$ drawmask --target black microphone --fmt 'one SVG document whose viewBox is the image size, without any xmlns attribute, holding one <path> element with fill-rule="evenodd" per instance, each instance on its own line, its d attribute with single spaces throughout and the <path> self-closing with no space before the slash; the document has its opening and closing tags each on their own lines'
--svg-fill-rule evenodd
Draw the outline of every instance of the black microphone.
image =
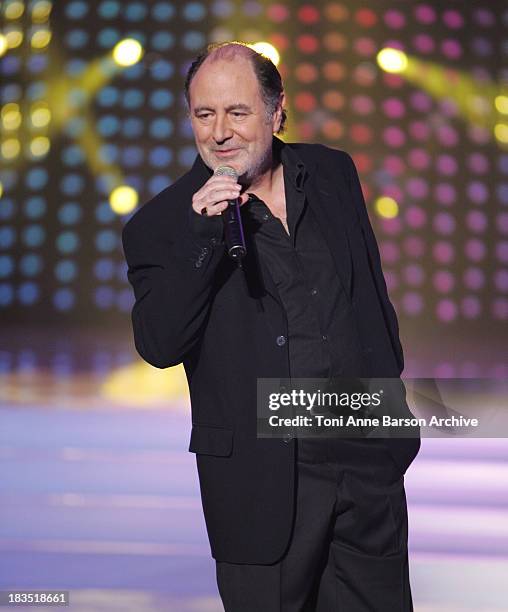
<svg viewBox="0 0 508 612">
<path fill-rule="evenodd" d="M 240 197 L 233 200 L 228 200 L 228 207 L 221 213 L 224 225 L 224 231 L 226 248 L 229 256 L 241 266 L 241 261 L 247 252 L 242 224 L 240 208 Z M 221 176 L 225 175 L 230 176 L 237 180 L 239 175 L 236 170 L 229 166 L 219 166 L 214 170 L 214 175 Z"/>
</svg>

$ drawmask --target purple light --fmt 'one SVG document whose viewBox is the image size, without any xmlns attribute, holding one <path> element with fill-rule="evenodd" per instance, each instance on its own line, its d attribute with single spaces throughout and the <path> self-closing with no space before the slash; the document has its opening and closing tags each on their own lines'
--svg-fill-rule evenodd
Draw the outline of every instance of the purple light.
<svg viewBox="0 0 508 612">
<path fill-rule="evenodd" d="M 480 8 L 473 13 L 473 19 L 476 24 L 485 27 L 489 27 L 493 25 L 495 21 L 494 14 L 490 11 L 486 9 Z"/>
<path fill-rule="evenodd" d="M 441 293 L 449 293 L 454 287 L 455 282 L 452 274 L 448 271 L 444 270 L 440 270 L 435 273 L 433 277 L 433 284 L 437 291 Z"/>
<path fill-rule="evenodd" d="M 391 97 L 385 100 L 382 105 L 385 113 L 389 118 L 394 119 L 403 117 L 406 113 L 405 106 L 400 99 Z"/>
<path fill-rule="evenodd" d="M 478 204 L 484 204 L 488 200 L 489 194 L 488 190 L 485 184 L 479 181 L 475 181 L 468 184 L 467 189 L 467 196 L 473 203 Z"/>
<path fill-rule="evenodd" d="M 426 223 L 427 220 L 425 211 L 421 207 L 413 205 L 415 206 L 411 206 L 406 210 L 405 219 L 408 226 L 415 229 L 423 227 Z"/>
<path fill-rule="evenodd" d="M 464 283 L 467 288 L 473 290 L 479 290 L 484 286 L 485 282 L 485 275 L 483 271 L 479 268 L 471 267 L 466 269 L 463 276 Z"/>
<path fill-rule="evenodd" d="M 421 266 L 417 264 L 411 264 L 406 266 L 404 270 L 404 277 L 407 284 L 413 286 L 419 286 L 423 283 L 425 278 L 425 274 Z"/>
<path fill-rule="evenodd" d="M 443 53 L 447 58 L 454 59 L 458 59 L 462 54 L 462 48 L 459 42 L 455 40 L 448 39 L 442 42 L 441 47 Z"/>
<path fill-rule="evenodd" d="M 403 296 L 402 301 L 402 306 L 404 311 L 408 314 L 413 316 L 417 315 L 421 313 L 423 309 L 423 302 L 422 298 L 418 293 L 412 292 L 408 292 Z"/>
<path fill-rule="evenodd" d="M 397 273 L 392 270 L 385 269 L 383 272 L 388 291 L 392 291 L 396 290 L 399 284 Z"/>
<path fill-rule="evenodd" d="M 436 232 L 446 235 L 450 235 L 455 229 L 455 221 L 454 217 L 450 214 L 445 212 L 440 212 L 435 215 L 433 221 L 433 227 Z"/>
<path fill-rule="evenodd" d="M 477 174 L 485 174 L 489 168 L 490 164 L 488 158 L 484 154 L 478 153 L 472 153 L 468 158 L 467 163 L 468 169 Z"/>
<path fill-rule="evenodd" d="M 480 261 L 485 258 L 486 252 L 486 248 L 484 243 L 477 239 L 471 239 L 466 242 L 464 249 L 466 254 L 469 259 L 476 262 Z"/>
<path fill-rule="evenodd" d="M 410 236 L 404 240 L 404 248 L 406 252 L 409 256 L 414 258 L 418 258 L 423 256 L 426 250 L 426 244 L 420 237 L 414 236 Z"/>
<path fill-rule="evenodd" d="M 500 241 L 496 246 L 496 255 L 499 261 L 503 263 L 508 263 L 508 242 L 506 241 Z"/>
<path fill-rule="evenodd" d="M 400 127 L 392 126 L 385 129 L 383 133 L 383 139 L 386 144 L 391 147 L 400 147 L 405 144 L 406 138 L 404 131 Z"/>
<path fill-rule="evenodd" d="M 425 4 L 421 4 L 415 7 L 414 13 L 416 20 L 422 22 L 420 23 L 429 24 L 433 23 L 436 19 L 436 14 L 434 9 L 429 5 Z"/>
<path fill-rule="evenodd" d="M 380 244 L 380 253 L 383 261 L 389 264 L 392 264 L 398 261 L 399 257 L 399 246 L 395 243 L 390 241 L 385 241 Z"/>
<path fill-rule="evenodd" d="M 458 143 L 459 139 L 457 132 L 452 126 L 447 125 L 443 125 L 438 128 L 437 133 L 437 137 L 440 143 L 445 146 L 449 147 L 454 146 Z"/>
<path fill-rule="evenodd" d="M 508 270 L 498 270 L 494 276 L 494 281 L 496 286 L 498 290 L 504 293 L 508 292 Z"/>
<path fill-rule="evenodd" d="M 477 318 L 481 313 L 481 305 L 479 299 L 475 296 L 467 296 L 462 300 L 461 305 L 461 310 L 464 317 L 470 319 Z"/>
<path fill-rule="evenodd" d="M 503 320 L 508 319 L 508 299 L 504 298 L 497 298 L 492 305 L 492 310 L 494 317 Z"/>
<path fill-rule="evenodd" d="M 405 171 L 405 165 L 403 161 L 399 156 L 393 155 L 387 155 L 384 159 L 383 164 L 383 168 L 387 171 L 394 176 L 398 176 Z"/>
<path fill-rule="evenodd" d="M 458 168 L 457 159 L 451 156 L 451 155 L 444 154 L 438 156 L 436 165 L 439 172 L 443 174 L 448 176 L 456 174 Z"/>
<path fill-rule="evenodd" d="M 450 322 L 456 318 L 457 314 L 457 307 L 454 301 L 450 299 L 444 299 L 439 301 L 436 308 L 436 312 L 439 319 L 446 322 Z"/>
<path fill-rule="evenodd" d="M 482 212 L 478 211 L 470 211 L 466 217 L 466 223 L 470 230 L 477 232 L 484 232 L 487 227 L 487 219 L 486 215 Z"/>
<path fill-rule="evenodd" d="M 435 192 L 435 199 L 441 204 L 445 206 L 452 206 L 456 199 L 456 191 L 455 187 L 451 184 L 447 183 L 440 183 L 436 185 Z"/>
<path fill-rule="evenodd" d="M 409 152 L 408 157 L 409 165 L 413 168 L 417 170 L 424 170 L 428 168 L 430 164 L 430 155 L 423 149 L 419 148 L 415 148 Z"/>
<path fill-rule="evenodd" d="M 454 365 L 446 362 L 441 363 L 436 365 L 434 369 L 434 376 L 437 378 L 453 378 L 456 374 L 456 370 Z"/>
<path fill-rule="evenodd" d="M 380 222 L 383 232 L 388 235 L 396 235 L 400 233 L 402 229 L 400 217 L 396 217 L 391 219 L 381 219 Z"/>
<path fill-rule="evenodd" d="M 433 104 L 432 98 L 427 94 L 421 91 L 416 91 L 411 95 L 410 100 L 412 105 L 414 109 L 424 113 L 430 112 L 432 108 Z"/>
<path fill-rule="evenodd" d="M 413 39 L 413 45 L 415 50 L 422 54 L 428 54 L 433 52 L 435 48 L 435 43 L 433 39 L 429 35 L 425 34 L 417 34 Z"/>
<path fill-rule="evenodd" d="M 464 24 L 464 20 L 462 16 L 459 11 L 453 10 L 446 10 L 443 14 L 442 18 L 444 23 L 450 28 L 455 29 L 461 28 Z"/>
<path fill-rule="evenodd" d="M 508 213 L 500 213 L 497 217 L 497 226 L 500 232 L 504 234 L 508 234 Z"/>
<path fill-rule="evenodd" d="M 428 194 L 428 186 L 427 182 L 423 179 L 419 177 L 411 178 L 407 181 L 407 192 L 412 198 L 419 199 L 426 197 Z"/>
<path fill-rule="evenodd" d="M 453 246 L 449 242 L 439 241 L 434 245 L 433 250 L 433 256 L 435 260 L 439 263 L 444 264 L 448 264 L 453 260 L 455 255 Z"/>
<path fill-rule="evenodd" d="M 394 29 L 399 29 L 405 26 L 406 20 L 405 15 L 401 12 L 397 10 L 392 9 L 387 11 L 384 17 L 384 20 L 387 26 Z"/>
<path fill-rule="evenodd" d="M 429 125 L 423 121 L 414 121 L 410 123 L 409 132 L 412 138 L 416 140 L 423 141 L 428 140 L 430 131 Z"/>
</svg>

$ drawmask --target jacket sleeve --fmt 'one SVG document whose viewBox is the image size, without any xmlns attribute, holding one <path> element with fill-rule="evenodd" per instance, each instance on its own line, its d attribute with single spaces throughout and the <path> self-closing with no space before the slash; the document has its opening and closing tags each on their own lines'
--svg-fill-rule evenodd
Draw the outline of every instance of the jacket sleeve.
<svg viewBox="0 0 508 612">
<path fill-rule="evenodd" d="M 348 174 L 353 201 L 357 215 L 358 215 L 366 243 L 370 267 L 385 320 L 390 336 L 398 367 L 401 374 L 404 368 L 404 360 L 403 351 L 399 336 L 399 328 L 396 314 L 388 295 L 386 284 L 383 274 L 378 246 L 369 218 L 359 179 L 358 173 L 353 160 L 350 155 L 346 153 L 346 158 L 349 164 L 349 170 Z"/>
<path fill-rule="evenodd" d="M 198 340 L 204 326 L 211 301 L 214 271 L 224 253 L 222 220 L 218 215 L 209 218 L 198 215 L 189 205 L 189 211 L 184 220 L 183 227 L 178 227 L 178 237 L 171 239 L 152 215 L 140 215 L 140 219 L 133 218 L 123 227 L 122 242 L 125 256 L 128 266 L 128 279 L 134 290 L 135 300 L 131 315 L 135 345 L 138 352 L 144 360 L 158 368 L 164 368 L 181 363 Z"/>
</svg>

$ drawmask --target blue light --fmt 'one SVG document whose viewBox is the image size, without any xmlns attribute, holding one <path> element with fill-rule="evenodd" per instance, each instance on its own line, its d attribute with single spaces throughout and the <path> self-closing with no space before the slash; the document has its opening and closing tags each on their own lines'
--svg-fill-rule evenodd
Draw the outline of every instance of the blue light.
<svg viewBox="0 0 508 612">
<path fill-rule="evenodd" d="M 47 83 L 40 81 L 35 81 L 28 86 L 26 91 L 28 99 L 33 100 L 46 97 L 47 93 Z"/>
<path fill-rule="evenodd" d="M 106 164 L 110 164 L 116 162 L 118 158 L 119 154 L 119 149 L 117 145 L 107 143 L 100 146 L 98 153 L 99 158 L 102 162 Z"/>
<path fill-rule="evenodd" d="M 152 137 L 157 139 L 161 139 L 168 138 L 173 132 L 173 125 L 171 120 L 162 117 L 153 120 L 150 124 L 149 132 Z"/>
<path fill-rule="evenodd" d="M 184 48 L 195 51 L 202 49 L 206 43 L 206 38 L 204 34 L 200 32 L 196 31 L 190 31 L 185 34 L 182 41 Z"/>
<path fill-rule="evenodd" d="M 127 282 L 127 275 L 128 267 L 126 262 L 122 261 L 117 267 L 116 275 L 118 280 L 121 282 Z"/>
<path fill-rule="evenodd" d="M 233 3 L 229 0 L 219 0 L 214 2 L 212 6 L 212 13 L 218 17 L 225 18 L 230 16 L 234 11 L 234 7 Z"/>
<path fill-rule="evenodd" d="M 105 281 L 109 280 L 113 277 L 114 271 L 114 265 L 111 259 L 102 258 L 96 261 L 94 268 L 94 274 L 97 279 L 101 281 Z"/>
<path fill-rule="evenodd" d="M 28 281 L 21 284 L 18 289 L 18 297 L 19 301 L 23 304 L 30 305 L 34 303 L 38 300 L 39 296 L 39 289 L 38 285 L 32 282 Z"/>
<path fill-rule="evenodd" d="M 97 96 L 97 100 L 100 105 L 106 107 L 112 106 L 117 103 L 119 97 L 119 93 L 117 88 L 112 86 L 105 86 L 98 92 Z"/>
<path fill-rule="evenodd" d="M 30 72 L 36 74 L 43 71 L 47 67 L 48 63 L 48 56 L 45 54 L 40 54 L 36 55 L 32 55 L 27 62 L 27 66 Z"/>
<path fill-rule="evenodd" d="M 117 237 L 116 233 L 111 230 L 102 230 L 96 233 L 95 243 L 96 249 L 101 252 L 109 252 L 113 251 L 116 247 L 117 243 Z"/>
<path fill-rule="evenodd" d="M 54 294 L 53 299 L 53 303 L 55 307 L 59 310 L 63 311 L 68 310 L 72 308 L 75 302 L 75 295 L 73 291 L 67 288 L 62 288 L 57 290 Z"/>
<path fill-rule="evenodd" d="M 144 101 L 144 93 L 137 89 L 127 89 L 122 97 L 122 104 L 124 108 L 131 109 L 138 108 L 143 105 Z"/>
<path fill-rule="evenodd" d="M 103 286 L 96 289 L 95 296 L 95 302 L 98 307 L 103 308 L 109 308 L 112 306 L 114 298 L 114 293 L 111 287 Z"/>
<path fill-rule="evenodd" d="M 125 137 L 129 138 L 133 138 L 141 136 L 143 132 L 144 128 L 143 121 L 135 117 L 130 117 L 124 120 L 122 128 L 122 133 Z"/>
<path fill-rule="evenodd" d="M 206 13 L 206 10 L 203 4 L 196 2 L 190 2 L 185 5 L 183 13 L 185 19 L 192 21 L 198 21 L 204 17 Z"/>
<path fill-rule="evenodd" d="M 27 172 L 26 176 L 25 181 L 26 186 L 33 190 L 40 189 L 47 185 L 48 174 L 45 168 L 39 167 L 35 167 Z"/>
<path fill-rule="evenodd" d="M 194 162 L 197 152 L 195 147 L 191 145 L 183 147 L 179 150 L 178 160 L 181 166 L 186 167 L 190 167 Z"/>
<path fill-rule="evenodd" d="M 165 175 L 155 175 L 149 182 L 148 186 L 149 192 L 153 195 L 160 193 L 164 189 L 171 184 L 171 180 L 169 176 Z"/>
<path fill-rule="evenodd" d="M 151 76 L 156 80 L 166 80 L 172 77 L 174 73 L 174 67 L 172 63 L 162 59 L 159 59 L 152 64 L 150 68 Z"/>
<path fill-rule="evenodd" d="M 18 181 L 18 173 L 13 170 L 8 169 L 4 169 L 0 171 L 0 181 L 3 185 L 5 191 L 9 190 L 15 187 Z"/>
<path fill-rule="evenodd" d="M 135 2 L 128 5 L 125 14 L 127 20 L 132 21 L 139 21 L 145 17 L 147 12 L 146 6 L 139 2 Z"/>
<path fill-rule="evenodd" d="M 84 183 L 84 176 L 77 174 L 66 174 L 60 182 L 60 189 L 65 195 L 70 196 L 77 195 L 83 191 Z"/>
<path fill-rule="evenodd" d="M 32 196 L 25 202 L 24 207 L 24 212 L 26 216 L 30 218 L 35 219 L 39 218 L 45 214 L 46 210 L 46 202 L 44 198 L 40 196 Z"/>
<path fill-rule="evenodd" d="M 0 283 L 0 306 L 7 306 L 12 303 L 14 295 L 13 289 L 11 285 L 6 283 Z"/>
<path fill-rule="evenodd" d="M 0 249 L 10 249 L 13 245 L 16 239 L 16 233 L 13 227 L 10 226 L 0 227 Z"/>
<path fill-rule="evenodd" d="M 21 71 L 21 58 L 16 56 L 8 55 L 2 58 L 2 73 L 6 75 L 10 75 Z"/>
<path fill-rule="evenodd" d="M 159 2 L 152 7 L 152 16 L 158 21 L 165 21 L 169 20 L 173 16 L 175 12 L 174 8 L 172 4 L 168 2 Z"/>
<path fill-rule="evenodd" d="M 151 42 L 152 46 L 157 50 L 161 51 L 170 49 L 175 43 L 174 37 L 171 33 L 163 31 L 159 31 L 152 35 Z"/>
<path fill-rule="evenodd" d="M 88 11 L 88 7 L 87 2 L 77 0 L 72 2 L 68 3 L 65 9 L 66 16 L 71 19 L 79 19 L 85 16 Z"/>
<path fill-rule="evenodd" d="M 100 31 L 97 36 L 97 42 L 101 47 L 106 48 L 110 48 L 114 46 L 120 39 L 120 35 L 118 30 L 111 28 L 107 28 Z"/>
<path fill-rule="evenodd" d="M 11 83 L 4 86 L 1 91 L 1 98 L 2 103 L 12 102 L 20 99 L 22 95 L 22 90 L 19 84 L 15 83 Z"/>
<path fill-rule="evenodd" d="M 64 225 L 72 225 L 76 223 L 80 220 L 82 215 L 82 211 L 78 203 L 72 202 L 65 203 L 59 210 L 58 215 L 59 221 Z"/>
<path fill-rule="evenodd" d="M 19 264 L 19 268 L 22 274 L 30 277 L 35 276 L 41 272 L 43 265 L 41 256 L 36 254 L 31 253 L 23 256 L 20 260 Z"/>
<path fill-rule="evenodd" d="M 98 222 L 103 224 L 107 223 L 111 223 L 116 217 L 115 213 L 110 206 L 109 202 L 102 202 L 96 207 L 95 212 L 95 216 Z"/>
<path fill-rule="evenodd" d="M 123 78 L 131 80 L 139 79 L 143 75 L 145 70 L 145 66 L 143 62 L 138 63 L 133 65 L 125 69 L 122 74 Z"/>
<path fill-rule="evenodd" d="M 133 167 L 141 164 L 144 158 L 144 153 L 142 148 L 138 146 L 128 146 L 123 150 L 122 155 L 122 160 L 123 164 L 129 167 Z"/>
<path fill-rule="evenodd" d="M 27 247 L 34 248 L 40 246 L 44 242 L 45 238 L 45 231 L 42 226 L 38 225 L 30 225 L 23 229 L 22 236 L 22 241 Z"/>
<path fill-rule="evenodd" d="M 70 30 L 65 37 L 65 42 L 68 47 L 74 49 L 78 49 L 84 47 L 88 43 L 89 37 L 88 33 L 83 30 Z"/>
<path fill-rule="evenodd" d="M 116 302 L 119 309 L 123 312 L 129 312 L 132 308 L 135 302 L 132 290 L 128 289 L 123 289 L 118 292 L 117 298 Z"/>
<path fill-rule="evenodd" d="M 70 76 L 75 77 L 81 75 L 84 71 L 87 66 L 87 62 L 79 58 L 74 58 L 66 62 L 65 72 Z M 69 100 L 71 103 L 75 103 L 75 101 L 80 101 L 80 100 L 72 99 L 72 95 L 76 90 L 74 89 L 69 96 Z M 81 95 L 81 101 L 83 98 L 84 91 Z"/>
<path fill-rule="evenodd" d="M 97 125 L 97 129 L 100 134 L 107 137 L 115 134 L 118 132 L 120 125 L 120 121 L 116 116 L 112 115 L 105 115 L 98 120 Z"/>
<path fill-rule="evenodd" d="M 174 96 L 169 90 L 161 89 L 153 91 L 150 97 L 150 106 L 159 110 L 166 109 L 170 107 L 174 100 Z"/>
<path fill-rule="evenodd" d="M 56 243 L 57 248 L 61 253 L 68 254 L 76 251 L 79 245 L 79 240 L 77 234 L 73 232 L 69 231 L 64 231 L 57 236 Z"/>
<path fill-rule="evenodd" d="M 56 264 L 54 272 L 57 279 L 62 282 L 69 282 L 75 279 L 77 272 L 77 266 L 75 262 L 71 260 L 61 260 Z"/>
<path fill-rule="evenodd" d="M 160 168 L 167 166 L 172 162 L 173 156 L 172 151 L 166 147 L 158 146 L 151 150 L 149 155 L 150 165 Z"/>
<path fill-rule="evenodd" d="M 105 1 L 100 4 L 98 11 L 99 16 L 105 19 L 110 19 L 114 18 L 119 14 L 120 8 L 120 3 L 115 1 Z"/>
<path fill-rule="evenodd" d="M 12 257 L 7 255 L 0 255 L 0 278 L 5 278 L 9 277 L 12 273 L 14 269 L 14 263 Z"/>
<path fill-rule="evenodd" d="M 75 166 L 79 165 L 83 163 L 85 159 L 85 155 L 83 150 L 78 144 L 74 144 L 68 146 L 63 149 L 61 157 L 65 165 L 71 166 Z"/>
<path fill-rule="evenodd" d="M 86 125 L 85 119 L 82 117 L 73 117 L 64 125 L 63 130 L 65 134 L 72 138 L 76 138 L 80 136 L 85 129 Z"/>
<path fill-rule="evenodd" d="M 10 219 L 14 214 L 16 207 L 14 202 L 11 198 L 2 198 L 2 202 L 0 208 L 0 219 L 5 220 Z"/>
</svg>

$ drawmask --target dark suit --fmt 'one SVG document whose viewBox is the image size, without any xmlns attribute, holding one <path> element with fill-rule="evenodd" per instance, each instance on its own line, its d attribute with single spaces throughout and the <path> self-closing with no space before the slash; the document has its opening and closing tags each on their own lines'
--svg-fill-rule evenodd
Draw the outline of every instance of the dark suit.
<svg viewBox="0 0 508 612">
<path fill-rule="evenodd" d="M 192 196 L 212 175 L 198 155 L 192 169 L 139 210 L 125 226 L 122 238 L 136 300 L 132 315 L 135 345 L 142 358 L 160 369 L 183 362 L 189 382 L 192 408 L 192 432 L 189 450 L 196 453 L 204 512 L 213 555 L 217 560 L 235 563 L 266 564 L 275 562 L 283 555 L 290 537 L 294 500 L 295 441 L 256 438 L 256 378 L 289 377 L 287 344 L 276 342 L 280 336 L 287 336 L 287 321 L 271 275 L 258 273 L 256 268 L 247 264 L 244 271 L 236 269 L 214 237 L 222 221 L 220 217 L 202 219 L 191 210 Z M 387 295 L 376 242 L 368 218 L 356 170 L 349 154 L 319 145 L 279 144 L 294 148 L 310 173 L 305 185 L 306 196 L 326 241 L 355 316 L 364 358 L 359 377 L 399 377 L 404 365 L 395 313 Z M 386 439 L 386 443 L 402 475 L 418 452 L 420 439 Z M 203 220 L 210 225 L 204 231 Z"/>
</svg>

